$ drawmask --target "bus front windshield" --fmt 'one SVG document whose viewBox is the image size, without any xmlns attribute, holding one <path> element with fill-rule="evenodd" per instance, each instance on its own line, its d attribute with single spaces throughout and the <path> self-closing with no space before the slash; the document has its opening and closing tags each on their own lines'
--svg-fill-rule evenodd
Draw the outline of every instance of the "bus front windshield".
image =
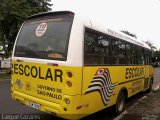
<svg viewBox="0 0 160 120">
<path fill-rule="evenodd" d="M 45 16 L 37 18 L 33 18 L 26 21 L 23 26 L 19 34 L 15 48 L 15 51 L 14 56 L 19 57 L 35 58 L 42 59 L 58 60 L 65 61 L 67 58 L 67 54 L 69 38 L 72 24 L 73 18 L 73 17 L 67 15 L 63 15 L 53 16 L 49 15 L 51 16 Z"/>
</svg>

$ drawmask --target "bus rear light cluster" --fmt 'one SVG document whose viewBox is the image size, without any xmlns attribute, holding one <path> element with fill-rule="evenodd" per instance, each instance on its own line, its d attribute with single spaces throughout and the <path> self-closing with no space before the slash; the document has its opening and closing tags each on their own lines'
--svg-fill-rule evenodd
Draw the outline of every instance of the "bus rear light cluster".
<svg viewBox="0 0 160 120">
<path fill-rule="evenodd" d="M 81 106 L 75 107 L 77 108 L 77 110 L 81 108 Z"/>
<path fill-rule="evenodd" d="M 71 78 L 73 76 L 72 72 L 67 72 L 68 77 Z"/>
<path fill-rule="evenodd" d="M 51 112 L 52 115 L 58 115 L 54 112 Z"/>
<path fill-rule="evenodd" d="M 68 87 L 72 87 L 72 83 L 69 81 L 67 81 L 67 85 Z"/>
<path fill-rule="evenodd" d="M 25 105 L 25 104 L 21 102 L 21 105 Z"/>
<path fill-rule="evenodd" d="M 66 104 L 70 104 L 70 100 L 67 98 L 64 99 L 64 100 Z"/>
<path fill-rule="evenodd" d="M 64 111 L 67 111 L 67 108 L 64 107 L 64 109 L 63 107 Z"/>
</svg>

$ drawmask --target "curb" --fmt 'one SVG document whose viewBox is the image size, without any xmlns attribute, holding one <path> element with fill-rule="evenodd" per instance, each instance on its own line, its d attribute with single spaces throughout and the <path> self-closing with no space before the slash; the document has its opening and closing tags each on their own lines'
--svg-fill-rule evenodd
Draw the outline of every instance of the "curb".
<svg viewBox="0 0 160 120">
<path fill-rule="evenodd" d="M 158 85 L 151 91 L 156 92 L 159 90 L 160 86 L 160 85 Z"/>
<path fill-rule="evenodd" d="M 145 99 L 149 96 L 144 95 L 146 96 L 144 96 L 141 98 L 135 103 L 130 107 L 127 109 L 132 109 L 133 108 L 138 104 L 139 104 L 140 101 Z M 126 110 L 123 112 L 115 118 L 112 120 L 121 120 L 123 117 L 123 115 L 128 114 L 128 111 Z"/>
<path fill-rule="evenodd" d="M 112 120 L 119 120 L 123 118 L 123 114 L 124 115 L 128 113 L 126 109 L 124 112 L 123 112 L 115 118 Z"/>
<path fill-rule="evenodd" d="M 120 120 L 124 117 L 122 116 L 129 113 L 128 112 L 127 110 L 134 108 L 138 103 L 139 105 L 139 102 L 149 97 L 147 95 L 149 94 L 146 95 L 141 98 L 135 103 L 130 107 L 118 116 L 112 120 Z M 154 89 L 152 89 L 152 91 L 148 94 L 156 92 L 159 90 L 160 90 L 160 85 L 156 85 L 158 86 L 154 87 Z"/>
</svg>

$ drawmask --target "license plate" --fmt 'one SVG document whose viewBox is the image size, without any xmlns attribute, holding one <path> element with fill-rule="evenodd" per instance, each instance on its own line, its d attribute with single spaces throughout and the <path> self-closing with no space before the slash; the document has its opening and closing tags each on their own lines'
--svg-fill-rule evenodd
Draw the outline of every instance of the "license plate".
<svg viewBox="0 0 160 120">
<path fill-rule="evenodd" d="M 40 109 L 40 104 L 30 101 L 29 104 L 29 106 L 35 108 L 36 109 Z"/>
</svg>

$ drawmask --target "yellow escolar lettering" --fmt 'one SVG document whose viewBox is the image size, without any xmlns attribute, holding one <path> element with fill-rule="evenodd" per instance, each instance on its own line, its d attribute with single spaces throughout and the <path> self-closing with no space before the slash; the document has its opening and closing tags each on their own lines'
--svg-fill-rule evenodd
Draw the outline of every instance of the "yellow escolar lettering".
<svg viewBox="0 0 160 120">
<path fill-rule="evenodd" d="M 141 76 L 141 77 L 144 76 L 144 68 L 126 68 L 126 72 L 125 79 L 135 78 Z"/>
<path fill-rule="evenodd" d="M 19 64 L 13 64 L 12 67 L 13 73 L 16 74 L 28 76 L 32 76 L 34 78 L 38 78 L 44 80 L 58 81 L 62 82 L 63 78 L 62 80 L 63 73 L 62 70 L 58 69 L 54 69 L 54 71 L 51 70 L 51 68 L 47 68 L 47 70 L 45 71 L 43 70 L 42 72 L 41 67 L 31 66 Z M 44 73 L 46 74 L 41 74 Z"/>
</svg>

